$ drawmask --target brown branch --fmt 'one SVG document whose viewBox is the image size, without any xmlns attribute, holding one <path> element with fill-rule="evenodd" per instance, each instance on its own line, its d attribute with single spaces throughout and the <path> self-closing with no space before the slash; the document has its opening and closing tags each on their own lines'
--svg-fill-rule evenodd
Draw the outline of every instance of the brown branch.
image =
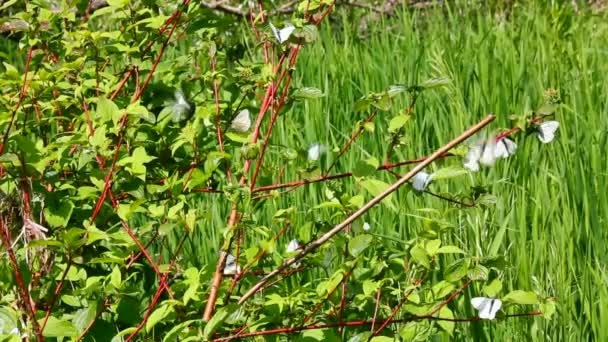
<svg viewBox="0 0 608 342">
<path fill-rule="evenodd" d="M 354 221 L 370 209 L 379 203 L 386 197 L 397 190 L 400 186 L 406 183 L 411 178 L 436 159 L 445 154 L 451 149 L 464 141 L 487 125 L 496 118 L 494 115 L 488 115 L 487 117 L 445 145 L 439 149 L 428 158 L 416 166 L 395 183 L 371 200 L 342 222 L 334 227 L 328 232 L 307 246 L 305 249 L 295 256 L 289 259 L 276 269 L 260 280 L 244 294 L 237 303 L 242 305 L 246 301 L 262 287 L 273 277 L 288 267 L 297 262 L 322 245 L 343 229 L 347 227 Z"/>
</svg>

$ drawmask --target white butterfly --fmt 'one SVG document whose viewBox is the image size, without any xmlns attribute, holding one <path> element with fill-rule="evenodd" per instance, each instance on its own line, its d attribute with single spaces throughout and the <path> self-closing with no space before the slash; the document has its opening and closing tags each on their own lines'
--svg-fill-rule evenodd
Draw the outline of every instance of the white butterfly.
<svg viewBox="0 0 608 342">
<path fill-rule="evenodd" d="M 485 166 L 492 166 L 496 159 L 495 153 L 496 147 L 496 142 L 494 138 L 485 139 L 469 147 L 469 150 L 465 156 L 465 158 L 463 166 L 469 170 L 474 172 L 479 171 L 480 165 L 481 164 Z"/>
<path fill-rule="evenodd" d="M 275 38 L 279 43 L 280 44 L 282 44 L 287 41 L 293 32 L 294 32 L 295 28 L 294 26 L 290 24 L 286 25 L 283 29 L 277 29 L 273 24 L 269 22 L 269 26 L 272 31 Z"/>
<path fill-rule="evenodd" d="M 243 133 L 248 131 L 249 130 L 251 126 L 251 122 L 250 113 L 248 109 L 242 109 L 233 120 L 230 125 L 230 129 L 234 131 Z"/>
<path fill-rule="evenodd" d="M 312 161 L 316 161 L 319 159 L 320 155 L 326 152 L 327 148 L 327 147 L 319 143 L 313 143 L 308 149 L 308 160 Z"/>
<path fill-rule="evenodd" d="M 498 158 L 507 158 L 512 155 L 516 153 L 517 146 L 513 141 L 505 137 L 497 141 L 495 151 L 495 157 Z"/>
<path fill-rule="evenodd" d="M 546 121 L 542 123 L 541 123 L 538 128 L 537 135 L 538 139 L 544 144 L 549 143 L 554 140 L 555 134 L 561 124 L 557 121 Z"/>
<path fill-rule="evenodd" d="M 175 122 L 179 122 L 185 119 L 189 116 L 191 110 L 191 106 L 187 101 L 184 94 L 181 90 L 176 90 L 174 96 L 175 96 L 175 100 L 171 106 L 173 114 L 172 121 Z"/>
<path fill-rule="evenodd" d="M 421 171 L 415 175 L 412 180 L 412 184 L 415 190 L 419 192 L 421 192 L 425 191 L 428 186 L 431 182 L 434 174 L 429 174 L 423 171 Z"/>
<path fill-rule="evenodd" d="M 224 270 L 224 274 L 233 274 L 240 273 L 241 269 L 236 263 L 236 260 L 234 256 L 230 254 L 228 254 L 226 260 L 226 264 Z"/>
<path fill-rule="evenodd" d="M 294 239 L 290 241 L 286 249 L 286 253 L 291 253 L 301 249 L 301 246 L 298 241 Z"/>
<path fill-rule="evenodd" d="M 496 314 L 500 309 L 502 305 L 501 300 L 495 298 L 479 297 L 475 297 L 471 299 L 471 304 L 475 309 L 479 310 L 479 318 L 492 320 L 495 319 Z"/>
<path fill-rule="evenodd" d="M 369 231 L 371 230 L 371 226 L 368 222 L 364 222 L 363 226 L 362 227 L 363 230 L 365 231 Z"/>
</svg>

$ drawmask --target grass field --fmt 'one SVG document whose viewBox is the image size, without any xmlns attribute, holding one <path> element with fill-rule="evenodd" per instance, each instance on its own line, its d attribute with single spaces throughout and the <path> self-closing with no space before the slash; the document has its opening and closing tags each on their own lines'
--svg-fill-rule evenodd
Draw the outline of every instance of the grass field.
<svg viewBox="0 0 608 342">
<path fill-rule="evenodd" d="M 399 213 L 392 212 L 381 206 L 373 209 L 366 217 L 378 232 L 408 240 L 419 230 L 418 209 L 428 207 L 445 209 L 453 207 L 441 218 L 456 225 L 455 243 L 482 256 L 504 254 L 509 264 L 502 278 L 507 291 L 513 288 L 535 291 L 542 296 L 557 298 L 558 311 L 550 322 L 539 317 L 457 325 L 457 340 L 607 341 L 608 337 L 607 215 L 608 211 L 607 107 L 608 83 L 608 23 L 606 14 L 576 13 L 569 7 L 515 6 L 510 14 L 492 13 L 481 10 L 431 10 L 403 13 L 396 18 L 372 24 L 368 39 L 358 39 L 355 25 L 337 17 L 333 30 L 324 25 L 319 43 L 303 49 L 296 73 L 296 84 L 321 88 L 328 95 L 324 99 L 297 106 L 280 120 L 274 144 L 305 147 L 316 140 L 337 147 L 342 146 L 358 121 L 365 117 L 352 111 L 354 101 L 370 91 L 380 91 L 392 84 L 415 84 L 431 77 L 449 77 L 452 82 L 448 88 L 425 93 L 415 106 L 415 118 L 408 130 L 409 143 L 399 148 L 392 160 L 397 161 L 427 155 L 489 113 L 496 113 L 495 131 L 510 127 L 509 115 L 532 110 L 540 106 L 545 88 L 559 89 L 564 105 L 555 113 L 562 126 L 553 144 L 542 145 L 532 136 L 516 136 L 518 154 L 490 170 L 435 186 L 437 191 L 459 193 L 472 185 L 486 185 L 499 200 L 488 215 L 477 209 L 457 209 L 454 205 L 426 196 L 414 196 L 403 191 L 398 194 Z M 335 172 L 349 171 L 359 158 L 372 156 L 382 160 L 388 144 L 381 136 L 392 114 L 377 117 L 377 133 L 362 136 L 340 160 Z M 312 185 L 290 193 L 290 200 L 313 205 L 322 201 L 322 185 Z M 462 300 L 456 315 L 474 315 Z M 394 111 L 406 109 L 409 100 L 405 96 Z M 275 200 L 277 209 L 288 205 L 288 201 Z M 299 179 L 295 173 L 288 171 L 286 179 Z M 303 224 L 307 217 L 304 213 L 295 225 Z M 458 161 L 447 160 L 438 163 L 445 166 Z M 395 180 L 387 173 L 384 180 L 391 182 Z"/>
</svg>

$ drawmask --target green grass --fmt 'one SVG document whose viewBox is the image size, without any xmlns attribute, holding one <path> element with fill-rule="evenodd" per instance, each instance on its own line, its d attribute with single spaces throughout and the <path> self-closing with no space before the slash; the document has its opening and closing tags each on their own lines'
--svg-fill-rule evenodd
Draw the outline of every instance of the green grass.
<svg viewBox="0 0 608 342">
<path fill-rule="evenodd" d="M 465 12 L 445 10 L 403 13 L 396 19 L 374 24 L 369 39 L 358 39 L 355 24 L 342 20 L 333 30 L 324 24 L 319 42 L 304 49 L 299 58 L 295 84 L 322 88 L 328 96 L 324 99 L 297 105 L 279 120 L 273 143 L 302 148 L 315 141 L 341 147 L 363 115 L 352 112 L 353 103 L 368 91 L 380 91 L 394 83 L 413 84 L 435 76 L 448 76 L 452 81 L 450 88 L 424 94 L 417 103 L 408 134 L 409 143 L 397 150 L 393 162 L 427 155 L 489 113 L 498 115 L 492 130 L 510 127 L 509 115 L 522 113 L 540 106 L 545 88 L 559 89 L 564 105 L 556 114 L 562 124 L 556 142 L 543 146 L 532 136 L 517 135 L 519 150 L 515 156 L 473 176 L 433 185 L 437 191 L 459 193 L 474 185 L 486 185 L 499 199 L 488 215 L 478 209 L 455 210 L 454 206 L 427 196 L 415 196 L 402 190 L 397 194 L 400 213 L 394 213 L 379 205 L 364 216 L 382 234 L 395 234 L 405 241 L 414 237 L 420 226 L 417 209 L 428 207 L 450 209 L 443 219 L 456 225 L 455 243 L 480 256 L 504 253 L 509 263 L 503 278 L 503 294 L 512 289 L 532 290 L 543 296 L 556 298 L 559 310 L 550 322 L 539 317 L 457 325 L 456 340 L 608 341 L 608 320 L 607 225 L 608 201 L 607 122 L 608 26 L 605 14 L 573 13 L 571 7 L 515 6 L 507 18 L 481 10 Z M 339 162 L 335 172 L 350 171 L 357 160 L 371 156 L 382 160 L 388 144 L 382 136 L 392 115 L 407 106 L 409 98 L 402 98 L 391 113 L 383 113 L 376 119 L 377 133 L 363 135 Z M 303 204 L 305 209 L 323 201 L 323 185 L 312 185 L 275 200 L 270 209 L 287 207 L 291 201 Z M 455 310 L 456 316 L 469 316 L 474 314 L 463 300 Z M 312 218 L 303 213 L 293 225 L 298 227 Z M 453 159 L 436 163 L 435 167 L 459 162 Z M 286 179 L 299 179 L 296 174 L 288 168 Z M 210 237 L 217 242 L 219 237 L 204 234 L 201 243 Z M 395 179 L 385 173 L 384 179 L 390 183 Z M 345 180 L 346 187 L 354 185 L 353 180 Z M 271 149 L 270 158 L 280 156 Z M 213 253 L 207 253 L 206 258 L 213 260 Z M 225 211 L 213 217 L 226 217 Z"/>
<path fill-rule="evenodd" d="M 608 26 L 605 15 L 575 14 L 568 8 L 516 7 L 507 20 L 483 11 L 460 14 L 440 12 L 403 13 L 398 19 L 376 24 L 368 39 L 359 40 L 346 21 L 342 30 L 323 29 L 320 43 L 306 48 L 300 56 L 296 84 L 321 87 L 328 95 L 325 100 L 298 107 L 284 118 L 281 143 L 289 144 L 289 126 L 300 125 L 305 141 L 323 141 L 339 147 L 361 116 L 352 112 L 352 104 L 368 91 L 379 91 L 394 83 L 412 84 L 434 76 L 448 76 L 452 81 L 451 88 L 423 95 L 416 107 L 414 127 L 409 132 L 410 144 L 400 149 L 393 160 L 404 160 L 428 154 L 489 113 L 496 113 L 498 117 L 493 128 L 510 127 L 508 115 L 533 109 L 541 104 L 544 88 L 558 88 L 565 105 L 556 113 L 561 126 L 558 138 L 552 144 L 542 145 L 533 137 L 517 136 L 519 147 L 516 156 L 464 181 L 438 185 L 438 190 L 458 193 L 471 184 L 486 184 L 499 200 L 487 216 L 477 209 L 455 211 L 445 219 L 458 225 L 458 242 L 484 257 L 493 245 L 508 258 L 509 266 L 503 280 L 507 288 L 525 289 L 556 298 L 559 310 L 550 322 L 538 317 L 458 326 L 457 339 L 525 340 L 558 341 L 607 340 L 608 277 L 607 263 L 608 164 L 605 149 L 607 145 L 608 45 Z M 396 216 L 380 206 L 368 214 L 375 227 L 389 231 L 396 230 L 403 239 L 411 238 L 418 229 L 416 220 L 404 215 L 422 207 L 445 207 L 449 205 L 427 197 L 419 198 L 399 194 L 399 204 L 404 210 Z M 361 138 L 339 163 L 337 171 L 351 170 L 356 160 L 368 154 L 381 159 L 385 154 L 387 143 L 378 134 Z M 299 190 L 294 196 L 304 202 L 317 192 Z M 377 119 L 386 124 L 392 113 Z M 397 108 L 402 110 L 407 104 L 406 98 Z"/>
</svg>

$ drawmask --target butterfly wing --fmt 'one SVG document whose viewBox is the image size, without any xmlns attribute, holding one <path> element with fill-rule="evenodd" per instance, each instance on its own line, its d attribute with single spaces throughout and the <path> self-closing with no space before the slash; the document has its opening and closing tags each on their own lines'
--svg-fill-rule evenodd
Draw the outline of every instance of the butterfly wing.
<svg viewBox="0 0 608 342">
<path fill-rule="evenodd" d="M 278 41 L 282 44 L 283 43 L 287 41 L 293 32 L 294 32 L 295 28 L 293 25 L 287 25 L 282 29 L 278 31 L 277 36 Z"/>
<path fill-rule="evenodd" d="M 241 110 L 231 123 L 230 128 L 232 130 L 243 133 L 248 131 L 251 127 L 251 123 L 250 114 L 248 109 L 243 109 L 245 110 Z"/>
<path fill-rule="evenodd" d="M 501 138 L 496 144 L 495 153 L 495 157 L 498 158 L 506 158 L 514 154 L 517 148 L 517 145 L 511 140 L 507 138 Z"/>
<path fill-rule="evenodd" d="M 543 143 L 550 143 L 554 139 L 556 131 L 557 131 L 560 125 L 561 124 L 557 121 L 547 121 L 540 124 L 538 129 L 537 136 L 539 140 Z"/>
<path fill-rule="evenodd" d="M 432 176 L 427 173 L 423 171 L 421 171 L 414 176 L 412 180 L 412 184 L 415 190 L 421 192 L 425 191 L 427 187 L 430 183 Z"/>
<path fill-rule="evenodd" d="M 486 140 L 483 145 L 482 148 L 481 156 L 479 159 L 479 163 L 486 166 L 490 166 L 494 165 L 496 158 L 495 154 L 496 152 L 496 148 L 497 144 L 494 138 L 489 138 L 491 139 Z"/>
<path fill-rule="evenodd" d="M 495 319 L 495 315 L 500 309 L 503 303 L 498 299 L 483 297 L 473 297 L 471 301 L 472 306 L 479 311 L 479 318 L 484 319 L 491 319 L 489 320 Z"/>
<path fill-rule="evenodd" d="M 488 310 L 487 318 L 492 320 L 496 318 L 495 317 L 498 311 L 501 309 L 502 305 L 502 301 L 498 299 L 492 299 L 492 302 L 490 307 Z"/>
<path fill-rule="evenodd" d="M 482 152 L 483 144 L 476 144 L 471 146 L 465 156 L 463 166 L 467 169 L 473 172 L 479 171 L 479 160 L 481 156 Z"/>
</svg>

